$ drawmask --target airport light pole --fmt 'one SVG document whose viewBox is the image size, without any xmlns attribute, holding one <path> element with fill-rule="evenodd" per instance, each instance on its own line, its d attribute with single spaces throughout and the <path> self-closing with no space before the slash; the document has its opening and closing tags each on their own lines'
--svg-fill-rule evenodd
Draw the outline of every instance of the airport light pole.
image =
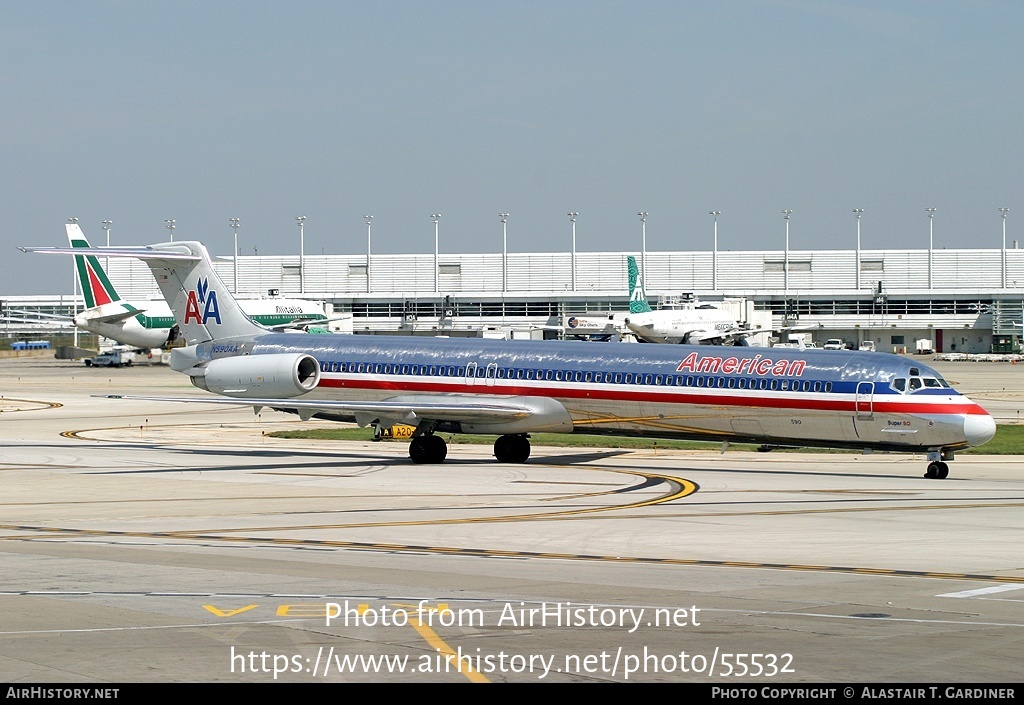
<svg viewBox="0 0 1024 705">
<path fill-rule="evenodd" d="M 999 208 L 1002 220 L 1002 240 L 1001 263 L 1001 287 L 1005 289 L 1007 285 L 1007 262 L 1006 239 L 1006 221 L 1008 208 Z"/>
<path fill-rule="evenodd" d="M 572 291 L 576 292 L 576 217 L 578 216 L 578 212 L 570 212 L 566 214 L 569 216 L 572 226 L 571 260 L 571 277 Z"/>
<path fill-rule="evenodd" d="M 646 245 L 646 218 L 649 212 L 639 212 L 636 214 L 640 217 L 642 225 L 642 238 L 641 261 L 641 275 L 646 287 L 646 254 L 647 250 Z"/>
<path fill-rule="evenodd" d="M 712 252 L 713 256 L 712 267 L 712 290 L 717 290 L 717 273 L 718 237 L 717 218 L 721 213 L 721 211 L 713 210 L 708 213 L 713 216 L 713 248 Z"/>
<path fill-rule="evenodd" d="M 928 287 L 930 291 L 933 286 L 933 222 L 934 214 L 937 209 L 933 207 L 925 209 L 928 214 L 929 222 L 929 237 L 928 260 Z"/>
<path fill-rule="evenodd" d="M 233 254 L 232 258 L 233 262 L 233 293 L 237 295 L 238 291 L 238 253 L 239 255 L 237 233 L 240 222 L 240 218 L 235 217 L 229 219 L 230 226 L 233 230 L 234 235 L 233 240 Z"/>
<path fill-rule="evenodd" d="M 106 238 L 106 246 L 109 247 L 110 245 L 110 237 L 109 233 L 111 228 L 112 222 L 111 220 L 102 220 L 102 227 L 105 232 Z M 105 258 L 104 266 L 109 272 L 109 258 Z"/>
<path fill-rule="evenodd" d="M 856 259 L 855 266 L 855 271 L 856 275 L 855 282 L 855 287 L 858 291 L 861 287 L 861 217 L 864 210 L 859 208 L 852 209 L 856 219 L 856 250 L 855 255 Z"/>
<path fill-rule="evenodd" d="M 792 209 L 782 210 L 785 221 L 785 239 L 784 262 L 784 293 L 786 300 L 786 318 L 788 318 L 788 295 L 789 273 L 789 253 L 790 231 L 789 224 Z"/>
<path fill-rule="evenodd" d="M 72 318 L 77 317 L 78 276 L 77 278 L 77 266 L 74 258 L 72 258 L 73 291 L 72 304 Z M 73 331 L 73 347 L 78 348 L 78 327 L 76 324 Z M 66 223 L 73 224 L 78 223 L 78 217 L 69 217 Z"/>
<path fill-rule="evenodd" d="M 300 294 L 305 294 L 304 281 L 304 221 L 306 220 L 306 216 L 302 215 L 295 218 L 298 226 L 300 235 L 299 250 L 299 263 L 300 285 Z"/>
<path fill-rule="evenodd" d="M 170 231 L 170 241 L 173 242 L 174 240 L 174 230 L 176 226 L 176 221 L 173 219 L 165 219 L 165 228 Z"/>
<path fill-rule="evenodd" d="M 366 266 L 366 281 L 367 293 L 371 292 L 371 259 L 372 239 L 371 222 L 372 224 L 373 215 L 368 214 L 363 216 L 367 227 L 367 243 Z"/>
<path fill-rule="evenodd" d="M 503 293 L 507 292 L 507 220 L 509 216 L 509 213 L 498 213 L 502 225 L 503 235 L 502 265 L 503 277 L 502 279 L 503 283 L 502 291 Z"/>
<path fill-rule="evenodd" d="M 434 266 L 434 292 L 439 294 L 439 220 L 442 214 L 438 213 L 435 213 L 430 216 L 434 224 L 435 228 Z"/>
</svg>

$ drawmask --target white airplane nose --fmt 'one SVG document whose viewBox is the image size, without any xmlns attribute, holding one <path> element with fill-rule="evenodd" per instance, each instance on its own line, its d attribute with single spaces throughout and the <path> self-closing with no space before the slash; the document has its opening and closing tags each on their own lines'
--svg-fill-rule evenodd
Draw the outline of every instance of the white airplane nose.
<svg viewBox="0 0 1024 705">
<path fill-rule="evenodd" d="M 966 440 L 970 446 L 979 446 L 991 440 L 996 431 L 996 425 L 994 420 L 990 415 L 970 414 L 965 417 L 964 424 L 964 432 Z"/>
</svg>

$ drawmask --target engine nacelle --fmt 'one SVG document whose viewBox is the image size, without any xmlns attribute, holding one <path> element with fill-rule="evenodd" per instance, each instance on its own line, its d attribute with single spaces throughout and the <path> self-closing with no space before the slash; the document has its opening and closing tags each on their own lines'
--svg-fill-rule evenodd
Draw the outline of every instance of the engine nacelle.
<svg viewBox="0 0 1024 705">
<path fill-rule="evenodd" d="M 216 393 L 238 398 L 275 398 L 284 399 L 296 397 L 309 392 L 317 386 L 320 378 L 320 369 L 317 360 L 308 354 L 298 353 L 281 353 L 283 354 L 248 355 L 215 359 L 205 365 L 203 376 L 191 376 L 194 386 Z"/>
</svg>

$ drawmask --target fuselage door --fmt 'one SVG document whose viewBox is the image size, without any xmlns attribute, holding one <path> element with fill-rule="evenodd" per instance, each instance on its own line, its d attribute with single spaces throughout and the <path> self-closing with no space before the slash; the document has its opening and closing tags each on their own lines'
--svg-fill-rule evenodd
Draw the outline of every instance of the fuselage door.
<svg viewBox="0 0 1024 705">
<path fill-rule="evenodd" d="M 864 381 L 857 384 L 855 404 L 857 419 L 866 420 L 873 418 L 873 383 Z"/>
</svg>

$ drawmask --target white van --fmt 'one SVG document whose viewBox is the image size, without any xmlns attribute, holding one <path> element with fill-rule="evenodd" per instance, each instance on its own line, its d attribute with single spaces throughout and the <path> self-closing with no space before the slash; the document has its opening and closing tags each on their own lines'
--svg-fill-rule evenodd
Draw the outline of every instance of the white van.
<svg viewBox="0 0 1024 705">
<path fill-rule="evenodd" d="M 874 341 L 864 341 L 860 343 L 859 348 L 860 351 L 865 351 L 876 352 L 876 347 Z"/>
</svg>

